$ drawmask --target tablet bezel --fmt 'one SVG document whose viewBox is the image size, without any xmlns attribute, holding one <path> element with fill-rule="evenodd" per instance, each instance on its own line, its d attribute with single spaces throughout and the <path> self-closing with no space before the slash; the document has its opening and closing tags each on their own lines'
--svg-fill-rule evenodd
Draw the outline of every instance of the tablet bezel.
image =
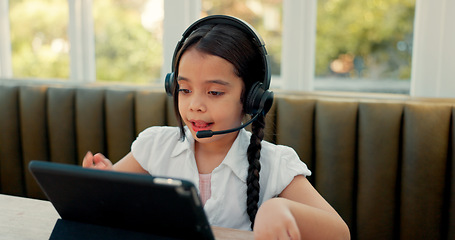
<svg viewBox="0 0 455 240">
<path fill-rule="evenodd" d="M 62 219 L 92 224 L 179 238 L 198 239 L 214 239 L 212 232 L 195 187 L 192 182 L 181 179 L 153 176 L 145 174 L 137 174 L 84 168 L 80 166 L 74 165 L 41 161 L 30 161 L 29 168 L 32 174 L 47 197 L 52 203 Z"/>
</svg>

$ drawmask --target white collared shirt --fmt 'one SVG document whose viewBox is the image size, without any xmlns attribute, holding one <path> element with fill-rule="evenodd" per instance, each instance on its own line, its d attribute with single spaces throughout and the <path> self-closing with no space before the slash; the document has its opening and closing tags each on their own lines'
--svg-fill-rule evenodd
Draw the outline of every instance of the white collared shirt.
<svg viewBox="0 0 455 240">
<path fill-rule="evenodd" d="M 251 134 L 242 128 L 222 163 L 211 172 L 211 196 L 205 204 L 204 209 L 211 225 L 238 229 L 251 230 L 249 217 L 246 211 L 247 186 L 246 182 L 248 166 L 249 166 L 246 154 Z M 131 149 L 133 155 L 140 165 L 151 174 L 157 176 L 164 176 L 190 180 L 199 190 L 199 174 L 194 155 L 194 140 L 189 130 L 185 126 L 186 137 L 184 141 L 180 141 L 180 131 L 178 127 L 150 127 L 139 134 L 138 138 L 133 143 Z M 260 180 L 260 189 L 259 206 L 265 201 L 279 195 L 293 179 L 297 175 L 310 176 L 311 172 L 291 147 L 273 144 L 262 140 Z"/>
</svg>

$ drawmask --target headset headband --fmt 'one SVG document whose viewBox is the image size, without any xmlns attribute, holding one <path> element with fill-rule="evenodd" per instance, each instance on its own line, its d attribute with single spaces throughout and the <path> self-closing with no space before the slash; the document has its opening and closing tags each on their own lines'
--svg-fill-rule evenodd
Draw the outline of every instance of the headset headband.
<svg viewBox="0 0 455 240">
<path fill-rule="evenodd" d="M 179 51 L 183 45 L 186 39 L 190 36 L 192 32 L 198 28 L 203 25 L 212 24 L 224 24 L 233 26 L 239 29 L 250 37 L 259 50 L 261 54 L 264 67 L 264 78 L 262 83 L 262 87 L 266 90 L 269 89 L 271 77 L 270 68 L 267 51 L 266 52 L 265 44 L 263 40 L 253 27 L 246 22 L 240 19 L 231 16 L 223 15 L 212 15 L 198 20 L 188 27 L 182 35 L 182 39 L 178 42 L 173 56 L 172 63 L 172 72 L 174 72 L 175 63 L 177 55 Z"/>
</svg>

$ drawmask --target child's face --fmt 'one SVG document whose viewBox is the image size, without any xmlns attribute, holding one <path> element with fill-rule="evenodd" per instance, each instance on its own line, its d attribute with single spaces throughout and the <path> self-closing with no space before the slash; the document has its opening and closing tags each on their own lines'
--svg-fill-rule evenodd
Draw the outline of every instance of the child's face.
<svg viewBox="0 0 455 240">
<path fill-rule="evenodd" d="M 200 52 L 194 48 L 189 48 L 182 56 L 180 60 L 178 72 L 179 96 L 178 103 L 180 115 L 185 123 L 190 129 L 193 136 L 198 142 L 205 143 L 211 142 L 222 139 L 230 141 L 235 139 L 237 132 L 221 135 L 215 135 L 210 138 L 197 139 L 196 134 L 197 131 L 206 130 L 219 131 L 234 128 L 239 126 L 243 117 L 241 96 L 244 85 L 243 81 L 234 72 L 234 66 L 229 62 L 220 57 Z"/>
</svg>

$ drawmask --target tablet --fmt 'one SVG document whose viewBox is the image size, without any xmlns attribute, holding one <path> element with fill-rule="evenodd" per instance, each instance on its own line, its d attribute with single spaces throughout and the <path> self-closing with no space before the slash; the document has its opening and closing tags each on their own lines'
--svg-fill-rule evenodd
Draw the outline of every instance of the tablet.
<svg viewBox="0 0 455 240">
<path fill-rule="evenodd" d="M 187 180 L 145 175 L 101 170 L 89 169 L 74 165 L 39 161 L 30 161 L 29 168 L 32 174 L 63 220 L 102 226 L 156 235 L 187 239 L 215 239 L 212 232 L 195 187 L 193 183 Z"/>
</svg>

